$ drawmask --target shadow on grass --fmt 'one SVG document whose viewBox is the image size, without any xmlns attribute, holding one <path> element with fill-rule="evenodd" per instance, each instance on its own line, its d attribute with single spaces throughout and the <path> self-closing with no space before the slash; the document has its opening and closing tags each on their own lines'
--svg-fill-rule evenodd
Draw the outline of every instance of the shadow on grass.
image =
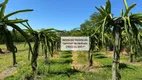
<svg viewBox="0 0 142 80">
<path fill-rule="evenodd" d="M 128 66 L 124 63 L 120 63 L 119 68 L 120 69 L 128 68 Z"/>
<path fill-rule="evenodd" d="M 142 62 L 142 57 L 140 58 L 138 58 L 137 62 Z"/>
<path fill-rule="evenodd" d="M 130 67 L 126 64 L 124 63 L 120 63 L 119 68 L 120 69 L 127 69 L 125 68 L 134 70 L 136 69 Z"/>
<path fill-rule="evenodd" d="M 61 56 L 61 58 L 68 58 L 73 56 L 71 55 L 65 55 Z"/>
<path fill-rule="evenodd" d="M 62 52 L 63 56 L 65 54 L 71 54 L 73 52 L 69 51 L 64 51 Z"/>
<path fill-rule="evenodd" d="M 48 61 L 44 61 L 44 64 L 49 65 L 50 64 L 54 65 L 55 64 L 68 64 L 72 62 L 72 60 L 70 59 L 66 60 L 59 61 L 61 60 L 57 61 L 49 60 Z"/>
<path fill-rule="evenodd" d="M 97 66 L 94 68 L 111 68 L 113 66 L 111 65 L 105 65 L 101 66 Z"/>
<path fill-rule="evenodd" d="M 108 58 L 103 54 L 94 54 L 94 57 L 97 58 L 101 59 L 104 58 Z"/>
<path fill-rule="evenodd" d="M 18 52 L 21 52 L 29 50 L 27 49 L 21 49 L 23 50 L 18 50 Z"/>
<path fill-rule="evenodd" d="M 51 61 L 51 64 L 67 64 L 72 62 L 72 60 L 66 60 L 59 62 Z"/>
<path fill-rule="evenodd" d="M 65 69 L 67 70 L 56 72 L 49 72 L 50 75 L 47 76 L 53 77 L 57 75 L 64 75 L 70 77 L 70 76 L 75 74 L 79 72 L 80 72 L 80 71 L 73 69 Z"/>
<path fill-rule="evenodd" d="M 111 68 L 113 66 L 111 65 L 105 65 L 102 67 L 107 68 Z"/>
<path fill-rule="evenodd" d="M 120 63 L 119 65 L 119 69 L 130 69 L 135 70 L 135 69 L 130 67 L 126 64 L 124 63 Z M 96 66 L 96 68 L 112 68 L 112 65 L 104 65 L 102 66 Z"/>
</svg>

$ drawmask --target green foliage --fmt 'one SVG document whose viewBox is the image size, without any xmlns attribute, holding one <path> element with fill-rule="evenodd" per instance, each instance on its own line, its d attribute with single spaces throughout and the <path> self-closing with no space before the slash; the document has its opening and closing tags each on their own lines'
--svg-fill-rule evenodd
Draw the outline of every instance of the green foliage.
<svg viewBox="0 0 142 80">
<path fill-rule="evenodd" d="M 23 66 L 27 65 L 26 66 L 26 68 L 28 68 L 28 65 L 26 64 L 29 64 L 29 62 L 27 58 L 27 55 L 24 54 L 28 52 L 28 46 L 24 46 L 22 42 L 21 44 L 16 44 L 16 46 L 17 46 L 19 51 L 18 51 L 16 56 L 17 58 L 17 62 L 20 63 L 16 65 L 20 70 Z M 0 59 L 3 59 L 1 60 L 0 60 L 1 66 L 0 64 L 1 69 L 0 67 L 0 72 L 4 72 L 2 71 L 7 70 L 10 68 L 12 68 L 12 66 L 11 61 L 12 63 L 11 59 L 12 61 L 11 53 L 7 53 L 3 54 L 0 54 Z M 1 48 L 4 50 L 6 50 L 6 46 L 4 45 L 0 45 L 0 49 Z M 23 73 L 18 74 L 16 70 L 15 72 L 12 73 L 12 75 L 16 75 L 17 74 L 22 76 Z M 25 70 L 29 70 L 29 69 L 25 69 Z M 21 71 L 23 71 L 22 69 Z M 28 71 L 27 73 L 29 73 Z"/>
<path fill-rule="evenodd" d="M 4 39 L 7 46 L 7 49 L 11 51 L 12 51 L 13 55 L 13 65 L 17 64 L 16 63 L 16 56 L 15 52 L 16 54 L 16 49 L 17 49 L 13 43 L 13 38 L 9 30 L 8 31 L 8 27 L 10 27 L 18 31 L 25 39 L 28 43 L 29 45 L 29 47 L 31 47 L 29 41 L 27 40 L 27 36 L 25 32 L 18 26 L 17 27 L 16 23 L 19 23 L 27 21 L 27 20 L 18 19 L 10 20 L 9 21 L 9 16 L 10 18 L 13 14 L 14 15 L 18 13 L 25 12 L 34 11 L 32 9 L 28 10 L 30 9 L 26 10 L 21 10 L 10 13 L 6 15 L 5 16 L 5 11 L 6 5 L 8 2 L 8 0 L 6 0 L 1 4 L 0 8 L 1 6 L 0 11 L 0 25 L 1 33 L 0 31 L 1 35 L 0 35 L 2 39 L 3 37 L 3 41 Z"/>
<path fill-rule="evenodd" d="M 82 36 L 82 33 L 80 29 L 78 28 L 74 28 L 73 30 L 69 31 L 69 35 L 67 36 Z"/>
<path fill-rule="evenodd" d="M 117 67 L 114 66 L 117 66 L 117 63 L 119 59 L 120 50 L 122 49 L 122 42 L 121 38 L 122 39 L 124 35 L 122 35 L 123 30 L 126 34 L 129 44 L 128 44 L 130 49 L 131 47 L 130 54 L 130 60 L 132 56 L 135 52 L 132 52 L 135 50 L 136 46 L 140 46 L 141 47 L 139 35 L 138 25 L 139 26 L 141 27 L 142 21 L 142 14 L 133 14 L 130 12 L 136 5 L 137 4 L 133 4 L 129 7 L 126 0 L 123 0 L 125 7 L 125 11 L 124 13 L 123 8 L 121 13 L 120 15 L 122 16 L 118 17 L 113 17 L 111 11 L 111 5 L 110 0 L 107 0 L 105 7 L 101 6 L 100 8 L 96 7 L 96 8 L 98 11 L 100 15 L 95 16 L 95 18 L 98 17 L 98 19 L 96 20 L 92 18 L 97 25 L 100 25 L 97 27 L 101 27 L 100 30 L 100 32 L 102 36 L 102 41 L 104 41 L 104 33 L 107 33 L 106 29 L 111 30 L 112 30 L 114 38 L 113 38 L 115 42 L 114 43 L 114 60 L 113 64 L 114 62 L 112 69 L 113 69 L 113 73 L 117 73 L 115 74 L 113 74 L 112 77 L 113 80 L 116 80 L 118 71 Z M 133 17 L 136 15 L 137 15 L 137 17 Z M 93 15 L 92 17 L 94 17 Z"/>
<path fill-rule="evenodd" d="M 47 29 L 43 29 L 39 31 L 33 30 L 27 21 L 26 24 L 22 23 L 20 23 L 28 29 L 29 30 L 27 30 L 30 35 L 28 35 L 32 37 L 36 40 L 34 40 L 34 45 L 32 50 L 33 50 L 32 56 L 31 60 L 32 58 L 31 62 L 31 66 L 34 73 L 35 74 L 37 66 L 37 60 L 39 53 L 40 45 L 41 43 L 42 53 L 45 54 L 45 58 L 47 62 L 48 60 L 48 56 L 47 52 L 49 52 L 53 58 L 53 56 L 54 50 L 57 45 L 58 44 L 56 44 L 60 37 L 57 33 L 60 32 L 61 32 L 61 31 L 53 29 L 54 28 Z M 30 53 L 29 54 L 30 56 Z"/>
</svg>

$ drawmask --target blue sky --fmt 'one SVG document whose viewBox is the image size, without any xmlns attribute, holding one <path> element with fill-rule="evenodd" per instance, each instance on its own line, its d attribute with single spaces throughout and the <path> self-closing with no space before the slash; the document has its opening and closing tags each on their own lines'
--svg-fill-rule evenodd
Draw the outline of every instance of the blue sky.
<svg viewBox="0 0 142 80">
<path fill-rule="evenodd" d="M 10 18 L 19 18 L 28 19 L 30 24 L 34 30 L 35 29 L 48 28 L 53 28 L 63 30 L 70 30 L 74 28 L 79 27 L 81 23 L 85 22 L 84 21 L 89 19 L 91 14 L 92 14 L 97 11 L 95 8 L 95 6 L 100 7 L 98 6 L 105 5 L 106 0 L 9 0 L 6 10 L 6 14 L 7 13 L 18 10 L 25 9 L 34 9 L 34 11 L 32 12 L 24 13 L 16 15 Z M 120 11 L 123 7 L 124 9 L 123 0 L 111 0 L 112 4 L 112 12 L 113 12 L 115 16 L 119 16 L 120 12 Z M 141 2 L 142 4 L 142 0 L 127 0 L 127 1 L 129 5 L 133 3 L 137 3 L 136 7 L 132 10 L 134 14 L 134 12 L 140 12 L 142 11 L 142 7 Z M 0 0 L 0 2 L 4 1 L 5 0 Z"/>
</svg>

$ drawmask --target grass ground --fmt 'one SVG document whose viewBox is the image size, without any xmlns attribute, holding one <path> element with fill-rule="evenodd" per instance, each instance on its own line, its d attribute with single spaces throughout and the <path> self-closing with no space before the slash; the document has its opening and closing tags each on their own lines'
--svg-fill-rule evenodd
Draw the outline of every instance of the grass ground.
<svg viewBox="0 0 142 80">
<path fill-rule="evenodd" d="M 27 59 L 28 53 L 28 47 L 23 45 L 24 44 L 17 44 L 18 52 L 16 54 L 17 58 L 17 62 L 20 64 L 25 64 L 23 63 L 28 62 L 28 57 Z M 7 53 L 5 54 L 0 54 L 0 72 L 1 72 L 6 69 L 10 67 L 12 67 L 12 54 L 11 53 Z M 5 45 L 0 45 L 0 49 L 1 47 L 3 50 L 7 50 L 6 49 Z"/>
<path fill-rule="evenodd" d="M 51 59 L 47 62 L 45 62 L 44 58 L 41 54 L 39 57 L 38 62 L 37 74 L 39 74 L 36 76 L 37 80 L 111 80 L 111 68 L 112 60 L 111 53 L 108 53 L 106 54 L 102 52 L 99 52 L 95 53 L 93 57 L 94 63 L 95 71 L 88 71 L 90 72 L 78 70 L 72 69 L 72 58 L 75 62 L 74 63 L 75 66 L 79 65 L 81 66 L 88 65 L 88 61 L 87 52 L 74 52 L 73 59 L 72 56 L 72 52 L 61 52 L 58 54 L 56 54 L 56 58 L 49 58 Z M 18 44 L 20 45 L 17 45 L 19 51 L 17 54 L 17 62 L 18 62 L 16 71 L 12 72 L 11 76 L 4 78 L 4 80 L 29 80 L 31 76 L 31 71 L 30 62 L 27 58 L 28 52 L 28 48 L 23 46 L 23 44 Z M 122 80 L 141 80 L 142 78 L 142 66 L 141 62 L 133 63 L 133 64 L 128 62 L 128 56 L 123 56 L 122 54 L 121 58 L 120 71 Z M 0 72 L 2 72 L 11 67 L 12 67 L 12 54 L 10 53 L 6 53 L 8 54 L 0 54 Z M 2 45 L 0 45 L 1 48 L 5 47 Z M 79 68 L 82 69 L 84 68 Z"/>
</svg>

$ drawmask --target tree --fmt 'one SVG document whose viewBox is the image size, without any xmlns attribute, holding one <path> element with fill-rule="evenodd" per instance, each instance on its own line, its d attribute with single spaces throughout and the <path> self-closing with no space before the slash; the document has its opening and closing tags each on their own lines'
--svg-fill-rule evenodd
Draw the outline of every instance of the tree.
<svg viewBox="0 0 142 80">
<path fill-rule="evenodd" d="M 135 37 L 138 43 L 140 44 L 139 40 L 137 35 L 138 35 L 138 32 L 137 25 L 141 26 L 142 24 L 142 14 L 140 13 L 138 13 L 134 14 L 130 13 L 130 10 L 137 4 L 132 4 L 129 8 L 126 1 L 127 0 L 123 0 L 124 2 L 125 7 L 125 11 L 124 13 L 123 9 L 120 17 L 113 17 L 112 13 L 111 12 L 111 5 L 110 0 L 108 0 L 105 7 L 102 6 L 99 8 L 96 7 L 96 8 L 99 12 L 100 13 L 100 17 L 96 20 L 97 25 L 100 25 L 101 28 L 99 28 L 103 30 L 101 30 L 102 36 L 102 42 L 104 38 L 105 37 L 103 37 L 105 29 L 109 28 L 113 30 L 114 40 L 114 53 L 113 57 L 112 72 L 112 80 L 119 80 L 121 77 L 119 71 L 119 58 L 121 47 L 121 40 L 122 36 L 121 34 L 123 30 L 125 30 L 128 36 L 129 41 L 130 39 L 130 34 L 133 34 Z"/>
<path fill-rule="evenodd" d="M 4 34 L 2 35 L 5 40 L 6 44 L 8 50 L 12 51 L 13 55 L 13 65 L 17 64 L 16 63 L 16 54 L 15 54 L 17 49 L 13 42 L 13 38 L 9 30 L 8 31 L 8 27 L 10 27 L 16 30 L 24 37 L 27 42 L 28 42 L 30 48 L 30 44 L 28 40 L 27 41 L 27 36 L 25 32 L 18 26 L 15 24 L 19 23 L 24 22 L 29 20 L 17 19 L 9 20 L 8 18 L 14 15 L 22 12 L 26 12 L 33 11 L 32 9 L 21 10 L 10 13 L 6 15 L 5 16 L 5 11 L 6 5 L 8 2 L 8 0 L 5 0 L 4 2 L 0 4 L 0 24 L 1 34 Z"/>
<path fill-rule="evenodd" d="M 97 46 L 97 45 L 99 41 L 98 37 L 99 37 L 97 32 L 99 32 L 97 30 L 99 29 L 94 30 L 96 29 L 90 28 L 90 30 L 88 30 L 89 35 L 88 33 L 88 35 L 90 39 L 90 43 L 89 54 L 88 53 L 89 59 L 89 66 L 92 66 L 93 64 L 93 57 L 94 49 L 99 46 Z"/>
<path fill-rule="evenodd" d="M 94 28 L 94 23 L 91 21 L 87 20 L 82 24 L 80 26 L 81 34 L 84 36 L 89 36 L 89 41 L 90 39 L 89 43 L 90 41 L 90 45 L 88 53 L 89 62 L 89 66 L 93 66 L 93 55 L 95 47 L 99 47 L 97 45 L 99 41 L 97 40 L 99 40 L 98 36 L 99 38 L 98 33 L 98 29 L 96 28 Z"/>
<path fill-rule="evenodd" d="M 140 31 L 137 36 L 137 38 L 134 37 L 136 36 L 133 34 L 132 33 L 130 37 L 129 38 L 131 39 L 128 39 L 128 36 L 126 36 L 127 40 L 127 43 L 129 47 L 130 52 L 129 53 L 129 57 L 130 55 L 129 60 L 130 63 L 134 62 L 134 55 L 136 58 L 137 54 L 139 48 L 140 49 L 139 52 L 141 49 L 141 44 L 139 43 L 140 39 L 141 33 L 140 35 Z M 139 39 L 138 40 L 138 41 L 137 41 L 136 39 Z"/>
<path fill-rule="evenodd" d="M 69 35 L 72 36 L 81 36 L 82 34 L 80 28 L 74 28 L 73 30 L 69 31 Z"/>
<path fill-rule="evenodd" d="M 37 31 L 32 29 L 30 25 L 29 25 L 27 21 L 26 24 L 22 23 L 21 24 L 27 28 L 29 33 L 30 33 L 30 34 L 34 39 L 34 45 L 32 50 L 33 50 L 31 62 L 31 66 L 33 71 L 33 74 L 35 74 L 37 66 L 37 60 L 39 53 L 40 43 L 42 46 L 42 51 L 44 52 L 46 61 L 48 60 L 47 52 L 50 52 L 51 55 L 53 55 L 54 45 L 56 39 L 55 38 L 56 34 L 54 33 L 59 30 L 52 29 L 54 28 L 48 29 L 43 29 L 39 31 L 37 29 Z"/>
</svg>

